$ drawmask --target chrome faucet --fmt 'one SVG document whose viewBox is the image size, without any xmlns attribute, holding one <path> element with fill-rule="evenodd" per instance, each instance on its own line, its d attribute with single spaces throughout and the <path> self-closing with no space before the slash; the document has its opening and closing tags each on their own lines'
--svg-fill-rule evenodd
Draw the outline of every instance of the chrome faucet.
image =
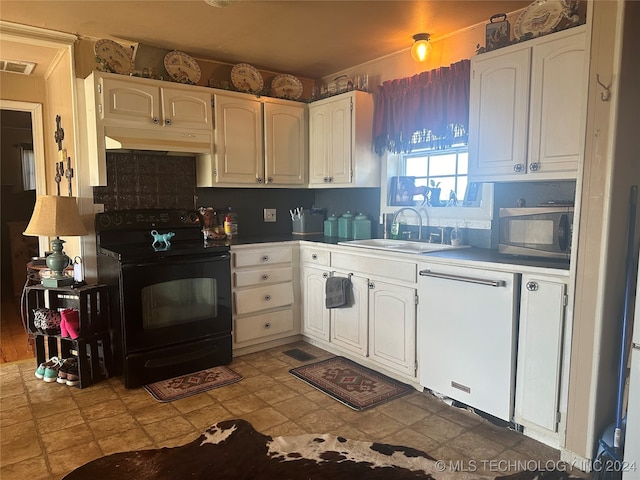
<svg viewBox="0 0 640 480">
<path fill-rule="evenodd" d="M 398 216 L 402 211 L 409 210 L 415 213 L 418 218 L 419 222 L 418 233 L 418 239 L 420 240 L 422 237 L 422 226 L 423 226 L 421 213 L 416 209 L 412 207 L 404 207 L 399 209 L 394 213 L 392 221 L 392 225 L 395 224 Z"/>
</svg>

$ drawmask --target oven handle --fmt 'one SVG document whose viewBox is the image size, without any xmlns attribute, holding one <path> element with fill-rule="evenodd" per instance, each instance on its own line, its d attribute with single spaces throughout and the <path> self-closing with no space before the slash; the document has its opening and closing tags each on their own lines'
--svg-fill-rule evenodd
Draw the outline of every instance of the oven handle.
<svg viewBox="0 0 640 480">
<path fill-rule="evenodd" d="M 122 268 L 139 268 L 156 266 L 160 264 L 163 265 L 180 265 L 216 261 L 230 261 L 230 253 L 223 253 L 223 254 L 201 257 L 160 257 L 156 260 L 151 262 L 125 264 Z"/>
</svg>

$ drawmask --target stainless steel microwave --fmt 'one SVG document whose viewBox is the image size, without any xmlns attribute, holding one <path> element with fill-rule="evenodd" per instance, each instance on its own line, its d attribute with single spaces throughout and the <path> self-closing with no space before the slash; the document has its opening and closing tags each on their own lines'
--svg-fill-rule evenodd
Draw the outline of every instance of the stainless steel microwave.
<svg viewBox="0 0 640 480">
<path fill-rule="evenodd" d="M 574 210 L 572 206 L 543 206 L 545 207 L 499 208 L 499 252 L 514 255 L 569 259 L 571 250 L 571 244 Z"/>
</svg>

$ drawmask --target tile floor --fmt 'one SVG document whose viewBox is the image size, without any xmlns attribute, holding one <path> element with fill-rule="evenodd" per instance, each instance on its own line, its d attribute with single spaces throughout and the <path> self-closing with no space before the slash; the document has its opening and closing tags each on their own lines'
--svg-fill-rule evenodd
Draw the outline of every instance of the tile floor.
<svg viewBox="0 0 640 480">
<path fill-rule="evenodd" d="M 413 447 L 445 460 L 524 460 L 557 461 L 559 452 L 511 430 L 499 427 L 466 410 L 448 406 L 429 394 L 415 391 L 408 395 L 369 410 L 357 412 L 332 399 L 291 375 L 288 370 L 303 363 L 281 353 L 292 348 L 299 348 L 317 357 L 316 362 L 332 355 L 307 343 L 298 343 L 235 358 L 230 367 L 245 377 L 240 382 L 170 403 L 158 403 L 142 388 L 126 390 L 119 378 L 112 378 L 83 389 L 39 380 L 34 376 L 35 359 L 23 360 L 0 365 L 0 479 L 59 479 L 76 467 L 100 456 L 120 451 L 182 445 L 194 439 L 210 425 L 226 419 L 241 418 L 248 420 L 258 431 L 275 436 L 308 433 L 332 433 L 359 440 L 374 440 Z"/>
</svg>

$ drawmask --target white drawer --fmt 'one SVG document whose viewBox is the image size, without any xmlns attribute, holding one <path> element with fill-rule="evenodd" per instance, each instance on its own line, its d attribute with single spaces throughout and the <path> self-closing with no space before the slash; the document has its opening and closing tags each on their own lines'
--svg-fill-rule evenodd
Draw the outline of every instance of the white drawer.
<svg viewBox="0 0 640 480">
<path fill-rule="evenodd" d="M 305 263 L 310 263 L 320 265 L 328 266 L 330 263 L 330 252 L 326 250 L 317 249 L 309 248 L 303 248 L 301 252 L 301 261 Z"/>
<path fill-rule="evenodd" d="M 235 271 L 233 275 L 234 287 L 243 287 L 257 285 L 264 285 L 292 281 L 293 277 L 293 272 L 292 267 L 282 267 L 280 268 L 269 268 L 241 271 Z"/>
<path fill-rule="evenodd" d="M 238 319 L 234 320 L 234 339 L 235 343 L 240 343 L 289 332 L 293 332 L 294 326 L 294 322 L 292 308 Z"/>
<path fill-rule="evenodd" d="M 235 310 L 237 315 L 242 315 L 284 306 L 294 304 L 293 283 L 284 283 L 248 289 L 234 292 Z"/>
<path fill-rule="evenodd" d="M 282 263 L 292 263 L 292 248 L 274 248 L 276 249 L 254 250 L 241 250 L 233 253 L 234 266 L 238 268 L 241 267 L 266 265 Z"/>
<path fill-rule="evenodd" d="M 377 276 L 390 279 L 394 279 L 411 282 L 417 282 L 417 265 L 414 263 L 402 262 L 402 261 L 340 253 L 334 252 L 331 258 L 331 267 L 344 269 L 351 272 Z"/>
</svg>

